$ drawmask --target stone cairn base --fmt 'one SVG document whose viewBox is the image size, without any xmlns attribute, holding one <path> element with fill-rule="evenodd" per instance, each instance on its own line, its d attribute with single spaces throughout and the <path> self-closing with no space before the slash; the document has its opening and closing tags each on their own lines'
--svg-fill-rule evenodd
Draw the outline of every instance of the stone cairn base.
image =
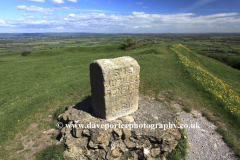
<svg viewBox="0 0 240 160">
<path fill-rule="evenodd" d="M 144 159 L 150 160 L 156 158 L 165 159 L 165 156 L 171 152 L 177 145 L 177 141 L 176 140 L 181 138 L 180 129 L 170 129 L 157 128 L 154 130 L 150 128 L 146 128 L 148 125 L 144 128 L 121 128 L 117 125 L 126 124 L 157 124 L 162 125 L 171 123 L 176 125 L 179 128 L 180 123 L 176 115 L 159 102 L 152 100 L 148 100 L 143 95 L 139 95 L 139 109 L 132 114 L 110 121 L 98 118 L 94 114 L 91 108 L 91 99 L 87 99 L 76 106 L 69 107 L 69 108 L 62 116 L 66 123 L 70 125 L 78 125 L 82 124 L 87 128 L 74 127 L 69 128 L 65 127 L 61 130 L 62 136 L 61 141 L 65 139 L 66 150 L 63 155 L 65 159 L 72 160 L 85 160 L 89 159 L 94 160 L 114 160 L 129 159 L 133 160 Z M 112 126 L 114 126 L 113 128 L 108 128 L 106 131 L 105 128 L 101 128 L 101 124 Z M 88 128 L 91 124 L 92 128 Z M 114 125 L 118 126 L 115 129 Z"/>
</svg>

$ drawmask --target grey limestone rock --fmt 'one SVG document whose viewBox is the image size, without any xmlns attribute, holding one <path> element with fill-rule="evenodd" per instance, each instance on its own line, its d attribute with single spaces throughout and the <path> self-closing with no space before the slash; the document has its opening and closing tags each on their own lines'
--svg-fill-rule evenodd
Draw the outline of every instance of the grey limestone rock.
<svg viewBox="0 0 240 160">
<path fill-rule="evenodd" d="M 124 139 L 129 139 L 131 136 L 131 131 L 127 128 L 123 128 L 123 135 Z"/>
<path fill-rule="evenodd" d="M 116 139 L 121 139 L 122 135 L 122 129 L 117 128 L 113 128 L 113 133 L 112 131 L 114 138 L 114 139 L 118 140 Z"/>
<path fill-rule="evenodd" d="M 161 151 L 160 148 L 155 148 L 151 149 L 151 156 L 155 158 L 156 156 L 160 154 Z"/>
<path fill-rule="evenodd" d="M 131 149 L 135 147 L 136 146 L 135 143 L 128 139 L 124 140 L 124 142 L 127 147 L 127 148 Z"/>
</svg>

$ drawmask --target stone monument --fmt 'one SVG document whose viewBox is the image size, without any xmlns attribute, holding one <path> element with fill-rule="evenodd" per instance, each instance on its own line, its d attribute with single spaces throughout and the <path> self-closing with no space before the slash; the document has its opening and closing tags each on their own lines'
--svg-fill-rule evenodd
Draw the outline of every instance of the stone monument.
<svg viewBox="0 0 240 160">
<path fill-rule="evenodd" d="M 94 112 L 98 117 L 109 120 L 113 120 L 115 119 L 132 113 L 138 109 L 139 90 L 139 77 L 140 67 L 137 62 L 137 61 L 132 58 L 128 56 L 121 57 L 112 59 L 102 59 L 93 61 L 90 65 L 91 93 L 92 91 L 92 105 Z"/>
<path fill-rule="evenodd" d="M 181 129 L 179 120 L 175 113 L 171 111 L 159 102 L 152 100 L 147 100 L 145 96 L 139 94 L 139 76 L 140 68 L 137 61 L 130 57 L 126 56 L 113 59 L 102 59 L 93 61 L 90 65 L 90 76 L 92 93 L 92 97 L 86 99 L 75 106 L 70 106 L 61 116 L 65 127 L 61 129 L 62 136 L 60 141 L 64 141 L 66 148 L 62 156 L 68 160 L 118 160 L 122 159 L 135 160 L 148 160 L 158 158 L 164 159 L 177 145 L 177 140 L 182 138 L 180 131 Z M 167 124 L 174 124 L 177 128 L 163 128 Z"/>
</svg>

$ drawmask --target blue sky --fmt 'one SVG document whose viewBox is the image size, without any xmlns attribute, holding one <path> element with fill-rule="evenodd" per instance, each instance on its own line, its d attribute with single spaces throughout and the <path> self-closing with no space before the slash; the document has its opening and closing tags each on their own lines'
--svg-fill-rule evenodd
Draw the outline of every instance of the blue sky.
<svg viewBox="0 0 240 160">
<path fill-rule="evenodd" d="M 5 0 L 0 2 L 0 33 L 18 33 L 22 32 L 26 33 L 41 32 L 84 32 L 107 33 L 205 33 L 214 32 L 225 33 L 240 32 L 240 0 Z"/>
</svg>

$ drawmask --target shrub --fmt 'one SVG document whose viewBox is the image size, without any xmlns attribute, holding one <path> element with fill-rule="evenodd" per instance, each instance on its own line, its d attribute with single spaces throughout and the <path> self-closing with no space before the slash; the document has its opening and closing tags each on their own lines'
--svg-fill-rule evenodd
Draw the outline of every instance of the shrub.
<svg viewBox="0 0 240 160">
<path fill-rule="evenodd" d="M 22 54 L 22 56 L 26 56 L 32 52 L 30 51 L 23 51 Z"/>
<path fill-rule="evenodd" d="M 128 37 L 127 38 L 123 43 L 122 41 L 119 47 L 119 49 L 126 50 L 126 51 L 135 49 L 140 47 L 148 45 L 145 43 L 136 43 L 132 38 Z"/>
<path fill-rule="evenodd" d="M 123 49 L 124 50 L 129 47 L 136 44 L 136 43 L 132 38 L 128 37 L 127 38 L 125 41 L 121 42 L 120 47 L 119 45 L 119 49 Z"/>
<path fill-rule="evenodd" d="M 144 45 L 144 43 L 135 43 L 135 44 L 130 46 L 124 49 L 127 50 L 132 50 L 136 48 L 140 47 Z"/>
</svg>

